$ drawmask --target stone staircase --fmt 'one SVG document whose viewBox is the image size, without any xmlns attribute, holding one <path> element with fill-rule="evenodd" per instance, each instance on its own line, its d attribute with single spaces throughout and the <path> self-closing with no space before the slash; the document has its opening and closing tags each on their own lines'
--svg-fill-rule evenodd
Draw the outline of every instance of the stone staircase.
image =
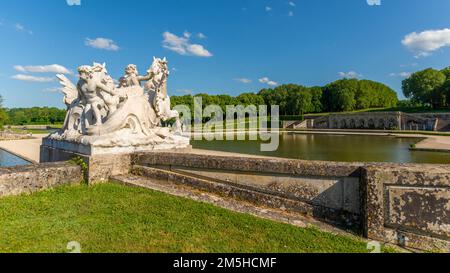
<svg viewBox="0 0 450 273">
<path fill-rule="evenodd" d="M 317 208 L 304 202 L 285 197 L 274 192 L 266 192 L 249 186 L 239 185 L 229 182 L 184 172 L 180 171 L 175 171 L 162 167 L 153 167 L 134 165 L 130 175 L 112 176 L 111 181 L 129 186 L 140 187 L 166 193 L 172 195 L 186 198 L 201 202 L 207 203 L 237 212 L 250 214 L 258 217 L 286 223 L 301 227 L 306 227 L 310 225 L 335 233 L 344 234 L 349 234 L 343 230 L 349 230 L 341 225 L 336 225 L 332 220 L 328 221 L 318 221 L 311 216 L 316 212 Z"/>
</svg>

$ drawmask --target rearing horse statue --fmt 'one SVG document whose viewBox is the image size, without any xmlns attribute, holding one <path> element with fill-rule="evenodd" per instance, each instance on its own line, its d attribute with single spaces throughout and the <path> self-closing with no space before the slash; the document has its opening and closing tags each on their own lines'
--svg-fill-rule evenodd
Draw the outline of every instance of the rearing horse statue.
<svg viewBox="0 0 450 273">
<path fill-rule="evenodd" d="M 149 100 L 152 104 L 158 117 L 163 121 L 166 121 L 174 118 L 179 120 L 179 113 L 175 110 L 171 110 L 171 103 L 170 98 L 167 91 L 167 83 L 170 72 L 168 68 L 168 64 L 166 58 L 162 59 L 154 57 L 152 65 L 148 72 L 153 75 L 152 79 L 146 83 L 145 88 L 149 95 Z"/>
</svg>

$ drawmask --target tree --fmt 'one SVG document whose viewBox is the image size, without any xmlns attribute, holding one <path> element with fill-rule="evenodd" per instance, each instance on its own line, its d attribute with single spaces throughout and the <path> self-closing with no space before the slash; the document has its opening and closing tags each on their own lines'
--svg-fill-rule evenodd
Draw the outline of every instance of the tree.
<svg viewBox="0 0 450 273">
<path fill-rule="evenodd" d="M 446 81 L 446 77 L 444 73 L 434 69 L 430 68 L 422 71 L 417 72 L 413 74 L 402 82 L 402 87 L 404 95 L 409 98 L 415 102 L 419 102 L 423 103 L 428 104 L 433 107 L 441 107 L 445 105 L 445 97 L 442 92 L 442 87 L 445 81 Z"/>
<path fill-rule="evenodd" d="M 312 111 L 312 96 L 309 89 L 303 86 L 295 85 L 287 85 L 285 86 L 287 93 L 287 102 L 286 106 L 287 110 L 287 114 L 292 115 L 303 115 L 304 113 L 308 113 Z"/>
<path fill-rule="evenodd" d="M 322 103 L 323 93 L 323 89 L 320 87 L 312 87 L 308 89 L 311 94 L 311 112 L 314 113 L 319 113 L 323 112 L 324 108 L 323 104 Z"/>
<path fill-rule="evenodd" d="M 0 128 L 4 128 L 3 127 L 7 121 L 8 117 L 8 116 L 4 108 L 3 107 L 3 103 L 4 101 L 2 96 L 0 94 Z"/>
<path fill-rule="evenodd" d="M 347 111 L 351 111 L 355 110 L 356 104 L 355 96 L 358 90 L 358 80 L 354 79 L 344 79 L 333 82 L 325 87 L 326 90 L 325 95 L 327 97 L 325 100 L 328 105 L 328 110 L 334 112 Z"/>
</svg>

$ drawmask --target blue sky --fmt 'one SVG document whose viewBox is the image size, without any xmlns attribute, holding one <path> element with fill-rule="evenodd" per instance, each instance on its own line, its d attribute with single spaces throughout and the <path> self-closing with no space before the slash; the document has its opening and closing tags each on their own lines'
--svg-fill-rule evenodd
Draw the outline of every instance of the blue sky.
<svg viewBox="0 0 450 273">
<path fill-rule="evenodd" d="M 105 61 L 113 78 L 120 78 L 127 63 L 135 63 L 143 73 L 151 63 L 153 56 L 167 57 L 172 71 L 169 83 L 169 94 L 174 95 L 193 93 L 227 94 L 234 95 L 244 92 L 257 92 L 262 88 L 287 83 L 296 83 L 308 86 L 325 84 L 345 76 L 370 79 L 386 83 L 401 94 L 401 82 L 408 73 L 428 67 L 442 68 L 450 65 L 450 0 L 381 0 L 379 4 L 369 5 L 367 0 L 168 0 L 161 1 L 117 0 L 68 0 L 76 5 L 68 5 L 67 0 L 45 0 L 41 1 L 16 0 L 3 2 L 0 11 L 0 92 L 7 107 L 51 106 L 64 107 L 54 76 L 55 72 L 67 73 L 75 83 L 77 75 L 70 75 L 79 65 Z"/>
</svg>

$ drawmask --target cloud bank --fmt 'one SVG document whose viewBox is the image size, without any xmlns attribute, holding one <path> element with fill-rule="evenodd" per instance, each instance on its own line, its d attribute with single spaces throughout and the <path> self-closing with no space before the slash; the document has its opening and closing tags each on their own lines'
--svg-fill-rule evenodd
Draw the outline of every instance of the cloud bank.
<svg viewBox="0 0 450 273">
<path fill-rule="evenodd" d="M 435 30 L 427 30 L 419 33 L 415 32 L 406 35 L 402 41 L 402 44 L 410 50 L 414 52 L 416 58 L 429 56 L 435 51 L 440 49 L 444 47 L 450 46 L 450 29 L 446 28 L 445 29 Z"/>
<path fill-rule="evenodd" d="M 184 33 L 183 38 L 167 31 L 163 33 L 163 47 L 167 49 L 175 52 L 181 55 L 190 56 L 207 57 L 211 57 L 214 55 L 206 49 L 203 45 L 190 43 L 190 39 L 191 35 L 187 32 Z"/>
<path fill-rule="evenodd" d="M 99 37 L 94 39 L 86 38 L 85 43 L 85 45 L 93 48 L 111 51 L 118 51 L 120 48 L 112 39 L 104 38 Z"/>
</svg>

